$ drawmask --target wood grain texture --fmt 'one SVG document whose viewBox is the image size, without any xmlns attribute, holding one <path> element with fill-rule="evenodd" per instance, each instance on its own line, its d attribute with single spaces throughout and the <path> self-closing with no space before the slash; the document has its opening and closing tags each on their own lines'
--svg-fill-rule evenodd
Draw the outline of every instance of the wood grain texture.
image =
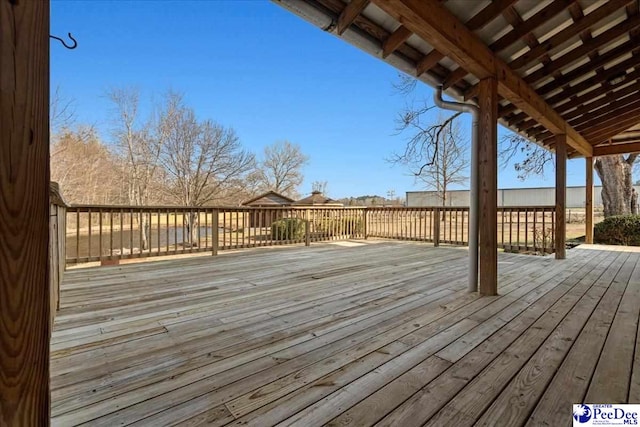
<svg viewBox="0 0 640 427">
<path fill-rule="evenodd" d="M 479 82 L 479 107 L 480 111 L 478 124 L 479 132 L 478 138 L 479 184 L 479 221 L 480 225 L 479 246 L 479 292 L 484 295 L 495 295 L 497 291 L 497 175 L 497 107 L 498 103 L 497 94 L 497 83 L 495 78 L 487 78 Z"/>
<path fill-rule="evenodd" d="M 602 398 L 615 397 L 631 383 L 632 397 L 636 395 L 640 367 L 631 341 L 624 344 L 625 364 L 616 365 L 616 349 L 631 338 L 638 322 L 637 302 L 640 288 L 639 253 L 575 248 L 568 252 L 564 263 L 551 258 L 500 253 L 500 296 L 484 297 L 466 292 L 466 250 L 458 248 L 434 247 L 428 244 L 371 240 L 353 247 L 328 244 L 222 254 L 213 261 L 206 257 L 67 271 L 62 288 L 62 303 L 52 340 L 51 369 L 53 425 L 214 425 L 245 426 L 300 425 L 432 425 L 488 423 L 502 417 L 519 426 L 525 423 L 543 395 L 565 394 L 573 372 L 562 362 L 565 355 L 580 363 L 581 394 L 588 390 Z M 536 412 L 537 420 L 557 425 L 558 416 L 567 415 L 564 403 L 556 410 Z M 551 379 L 558 369 L 564 372 L 559 380 Z"/>
<path fill-rule="evenodd" d="M 565 216 L 566 200 L 566 174 L 567 152 L 566 135 L 556 135 L 555 139 L 556 143 L 555 145 L 556 151 L 555 155 L 556 161 L 555 201 L 556 207 L 555 238 L 555 255 L 556 259 L 565 259 L 566 255 L 566 220 Z"/>
<path fill-rule="evenodd" d="M 585 243 L 589 244 L 593 244 L 593 234 L 594 230 L 593 215 L 594 214 L 593 207 L 594 190 L 593 185 L 593 157 L 586 157 L 585 160 L 585 228 Z"/>
<path fill-rule="evenodd" d="M 49 0 L 16 2 L 0 0 L 0 341 L 0 425 L 9 426 L 48 425 L 49 421 L 49 285 L 48 259 L 49 209 L 49 105 Z"/>
</svg>

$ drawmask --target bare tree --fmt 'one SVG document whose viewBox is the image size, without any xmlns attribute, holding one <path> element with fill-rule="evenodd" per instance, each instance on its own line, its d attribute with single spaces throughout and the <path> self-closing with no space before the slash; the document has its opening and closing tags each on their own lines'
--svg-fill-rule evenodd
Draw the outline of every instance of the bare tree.
<svg viewBox="0 0 640 427">
<path fill-rule="evenodd" d="M 112 131 L 119 154 L 123 162 L 123 184 L 127 187 L 128 202 L 133 205 L 141 206 L 149 204 L 151 197 L 151 189 L 159 169 L 159 162 L 162 146 L 162 135 L 153 135 L 151 121 L 140 119 L 139 108 L 140 98 L 139 91 L 135 88 L 127 88 L 113 88 L 107 92 L 107 97 L 113 104 L 113 126 Z M 143 250 L 149 249 L 148 236 L 150 222 L 147 215 L 141 214 L 139 220 L 142 233 L 141 246 Z"/>
<path fill-rule="evenodd" d="M 64 129 L 70 128 L 74 124 L 76 116 L 75 105 L 75 100 L 64 95 L 63 94 L 60 86 L 57 86 L 50 99 L 50 135 L 56 135 Z M 55 138 L 52 138 L 52 143 L 53 141 Z"/>
<path fill-rule="evenodd" d="M 519 180 L 524 180 L 528 177 L 533 176 L 543 176 L 546 168 L 555 166 L 555 157 L 553 153 L 537 144 L 528 140 L 522 136 L 511 132 L 500 138 L 500 164 L 503 169 L 512 165 L 516 171 Z M 524 159 L 517 161 L 520 157 L 524 157 Z"/>
<path fill-rule="evenodd" d="M 166 192 L 171 201 L 186 206 L 204 206 L 224 199 L 255 166 L 255 157 L 243 149 L 233 129 L 224 127 L 209 120 L 199 122 L 191 108 L 185 106 L 181 94 L 169 93 L 166 97 L 165 109 L 160 113 L 158 133 L 162 135 L 163 144 L 161 162 L 168 175 Z M 198 221 L 197 214 L 185 216 L 185 223 L 189 232 L 187 237 L 192 245 L 199 244 L 196 240 Z"/>
<path fill-rule="evenodd" d="M 286 141 L 280 141 L 264 148 L 263 160 L 259 164 L 253 177 L 261 191 L 271 190 L 290 197 L 294 198 L 298 196 L 297 188 L 302 182 L 304 177 L 302 173 L 302 169 L 308 162 L 308 157 L 303 154 L 299 145 Z"/>
<path fill-rule="evenodd" d="M 464 140 L 459 124 L 454 120 L 460 114 L 455 114 L 448 118 L 439 117 L 436 122 L 424 124 L 420 122 L 425 109 L 403 113 L 398 129 L 401 133 L 407 131 L 411 134 L 403 152 L 394 155 L 389 159 L 392 163 L 399 164 L 405 167 L 414 175 L 416 180 L 422 182 L 426 188 L 434 189 L 442 205 L 445 206 L 447 201 L 447 192 L 453 184 L 465 184 L 469 178 L 464 174 L 469 165 L 469 159 L 467 155 L 468 145 Z"/>
<path fill-rule="evenodd" d="M 95 130 L 91 127 L 80 126 L 74 129 L 65 129 L 61 131 L 52 147 L 51 164 L 51 179 L 59 184 L 67 200 L 73 203 L 102 204 L 119 202 L 120 188 L 117 176 L 113 175 L 113 170 L 118 168 L 117 160 L 103 143 L 99 139 Z"/>
</svg>

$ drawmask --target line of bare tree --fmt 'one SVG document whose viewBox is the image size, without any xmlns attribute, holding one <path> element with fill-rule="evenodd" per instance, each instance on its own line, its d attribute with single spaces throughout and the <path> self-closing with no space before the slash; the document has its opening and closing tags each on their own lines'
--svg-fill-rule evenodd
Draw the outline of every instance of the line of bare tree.
<svg viewBox="0 0 640 427">
<path fill-rule="evenodd" d="M 144 205 L 165 204 L 188 206 L 236 205 L 254 195 L 270 190 L 295 197 L 303 178 L 302 168 L 309 162 L 298 145 L 287 141 L 277 142 L 265 148 L 260 159 L 243 147 L 234 129 L 209 120 L 201 120 L 178 92 L 168 91 L 153 105 L 149 114 L 143 116 L 140 95 L 138 89 L 128 87 L 110 89 L 106 95 L 112 106 L 110 128 L 111 144 L 102 141 L 95 127 L 75 125 L 72 104 L 57 94 L 52 99 L 52 145 L 51 178 L 59 183 L 66 197 L 71 203 Z M 195 243 L 199 218 L 195 214 L 184 218 L 190 242 Z M 150 218 L 141 214 L 137 220 L 142 233 L 142 250 L 147 247 Z"/>
</svg>

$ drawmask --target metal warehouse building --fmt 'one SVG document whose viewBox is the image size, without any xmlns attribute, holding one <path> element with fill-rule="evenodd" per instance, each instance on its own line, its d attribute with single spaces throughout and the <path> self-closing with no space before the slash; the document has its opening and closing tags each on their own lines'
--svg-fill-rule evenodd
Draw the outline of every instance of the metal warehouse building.
<svg viewBox="0 0 640 427">
<path fill-rule="evenodd" d="M 546 187 L 542 188 L 526 188 L 498 189 L 498 206 L 518 206 L 551 205 L 555 205 L 555 188 L 551 187 Z M 413 192 L 406 192 L 406 205 L 411 207 L 428 206 L 440 206 L 442 202 L 436 191 L 415 191 Z M 585 186 L 566 187 L 566 208 L 580 208 L 585 206 Z M 447 191 L 446 206 L 453 206 L 460 207 L 469 206 L 469 190 L 455 190 L 453 191 Z M 601 186 L 594 186 L 594 207 L 602 207 Z M 640 186 L 635 186 L 636 191 L 640 191 Z"/>
</svg>

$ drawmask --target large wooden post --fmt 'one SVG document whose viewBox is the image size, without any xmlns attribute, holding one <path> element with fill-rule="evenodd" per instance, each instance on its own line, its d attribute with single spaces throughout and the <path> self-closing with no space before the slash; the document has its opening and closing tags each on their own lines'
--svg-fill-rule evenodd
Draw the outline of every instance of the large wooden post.
<svg viewBox="0 0 640 427">
<path fill-rule="evenodd" d="M 479 150 L 478 157 L 479 165 L 479 222 L 480 226 L 479 241 L 479 291 L 481 295 L 497 295 L 497 289 L 497 109 L 498 103 L 496 78 L 486 78 L 479 82 L 478 90 L 479 107 L 480 111 L 478 124 L 479 130 L 478 140 Z"/>
<path fill-rule="evenodd" d="M 585 192 L 586 190 L 585 199 L 585 243 L 589 244 L 593 244 L 593 197 L 594 193 L 593 184 L 593 157 L 586 157 L 586 179 Z"/>
<path fill-rule="evenodd" d="M 49 0 L 32 1 L 0 0 L 0 426 L 49 426 L 49 345 L 50 319 L 48 255 L 49 211 Z"/>
<path fill-rule="evenodd" d="M 556 212 L 555 233 L 555 259 L 565 259 L 566 255 L 565 243 L 566 237 L 566 220 L 565 216 L 566 196 L 566 167 L 567 157 L 566 134 L 555 135 L 556 160 L 555 207 Z"/>
</svg>

